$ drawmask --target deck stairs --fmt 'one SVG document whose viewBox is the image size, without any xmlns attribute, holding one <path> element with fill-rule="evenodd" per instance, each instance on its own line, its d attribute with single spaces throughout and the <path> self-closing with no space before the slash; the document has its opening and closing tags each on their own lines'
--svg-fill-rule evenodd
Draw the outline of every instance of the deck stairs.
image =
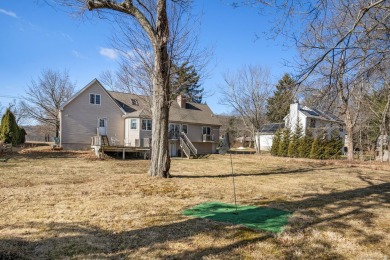
<svg viewBox="0 0 390 260">
<path fill-rule="evenodd" d="M 182 132 L 180 137 L 180 146 L 183 153 L 188 159 L 193 158 L 198 158 L 197 150 L 193 144 L 189 139 L 187 135 L 183 132 Z"/>
<path fill-rule="evenodd" d="M 101 146 L 109 146 L 109 140 L 107 136 L 108 135 L 101 135 Z"/>
</svg>

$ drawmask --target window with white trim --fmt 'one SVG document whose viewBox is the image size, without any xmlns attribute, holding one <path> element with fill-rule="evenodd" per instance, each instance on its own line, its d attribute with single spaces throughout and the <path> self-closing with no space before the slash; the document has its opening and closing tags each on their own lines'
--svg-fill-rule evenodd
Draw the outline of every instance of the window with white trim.
<svg viewBox="0 0 390 260">
<path fill-rule="evenodd" d="M 150 119 L 142 119 L 142 130 L 144 130 L 151 131 L 152 129 L 152 120 Z"/>
<path fill-rule="evenodd" d="M 180 135 L 180 128 L 181 130 L 180 124 L 176 124 L 170 123 L 172 124 L 169 124 L 168 132 L 169 136 L 169 139 L 179 139 Z"/>
<path fill-rule="evenodd" d="M 90 99 L 89 97 L 90 103 L 90 104 L 94 104 L 99 105 L 101 104 L 101 95 L 99 94 L 90 94 Z"/>
<path fill-rule="evenodd" d="M 211 128 L 209 127 L 202 127 L 202 131 L 203 135 L 210 135 L 211 133 Z"/>
<path fill-rule="evenodd" d="M 131 119 L 130 122 L 130 128 L 133 129 L 137 129 L 137 119 Z"/>
</svg>

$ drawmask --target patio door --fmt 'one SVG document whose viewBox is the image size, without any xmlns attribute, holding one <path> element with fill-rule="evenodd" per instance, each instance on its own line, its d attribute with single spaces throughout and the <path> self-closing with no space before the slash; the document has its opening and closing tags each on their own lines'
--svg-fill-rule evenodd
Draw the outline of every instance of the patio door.
<svg viewBox="0 0 390 260">
<path fill-rule="evenodd" d="M 107 135 L 107 118 L 98 118 L 98 124 L 99 134 L 102 135 Z"/>
</svg>

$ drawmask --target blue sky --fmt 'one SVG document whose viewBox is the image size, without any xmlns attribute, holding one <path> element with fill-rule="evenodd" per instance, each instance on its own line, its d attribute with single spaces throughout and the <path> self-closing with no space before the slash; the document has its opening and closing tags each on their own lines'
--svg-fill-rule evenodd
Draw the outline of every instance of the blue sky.
<svg viewBox="0 0 390 260">
<path fill-rule="evenodd" d="M 72 80 L 76 82 L 77 89 L 81 89 L 93 79 L 98 78 L 101 72 L 109 69 L 114 70 L 117 66 L 117 56 L 113 50 L 110 40 L 112 25 L 106 20 L 73 18 L 62 9 L 40 4 L 35 1 L 0 1 L 0 8 L 0 103 L 4 108 L 15 99 L 19 100 L 24 94 L 25 89 L 32 79 L 36 79 L 43 69 L 68 70 Z M 204 47 L 213 47 L 214 53 L 213 62 L 210 63 L 209 77 L 204 80 L 202 85 L 208 93 L 213 94 L 207 96 L 205 100 L 216 114 L 231 112 L 228 108 L 218 104 L 219 85 L 222 81 L 222 74 L 228 70 L 233 72 L 244 65 L 261 65 L 269 68 L 275 82 L 286 72 L 290 72 L 292 68 L 284 67 L 284 60 L 292 60 L 296 53 L 294 48 L 283 47 L 283 41 L 267 40 L 263 33 L 270 30 L 270 23 L 271 17 L 260 16 L 254 8 L 248 7 L 232 8 L 225 0 L 195 0 L 194 6 L 195 10 L 203 13 L 201 17 L 200 45 Z"/>
</svg>

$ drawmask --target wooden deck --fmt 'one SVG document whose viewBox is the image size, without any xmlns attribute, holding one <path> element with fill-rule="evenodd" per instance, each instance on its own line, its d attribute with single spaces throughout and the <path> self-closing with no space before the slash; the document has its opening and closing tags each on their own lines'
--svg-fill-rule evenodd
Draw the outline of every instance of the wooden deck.
<svg viewBox="0 0 390 260">
<path fill-rule="evenodd" d="M 102 155 L 106 152 L 113 152 L 122 153 L 122 159 L 125 160 L 126 153 L 139 153 L 143 154 L 144 158 L 146 159 L 150 157 L 150 148 L 148 147 L 140 147 L 120 146 L 94 146 L 96 147 L 91 147 L 94 148 L 96 152 L 97 150 L 100 151 L 101 155 Z M 98 152 L 97 155 L 99 156 Z"/>
</svg>

